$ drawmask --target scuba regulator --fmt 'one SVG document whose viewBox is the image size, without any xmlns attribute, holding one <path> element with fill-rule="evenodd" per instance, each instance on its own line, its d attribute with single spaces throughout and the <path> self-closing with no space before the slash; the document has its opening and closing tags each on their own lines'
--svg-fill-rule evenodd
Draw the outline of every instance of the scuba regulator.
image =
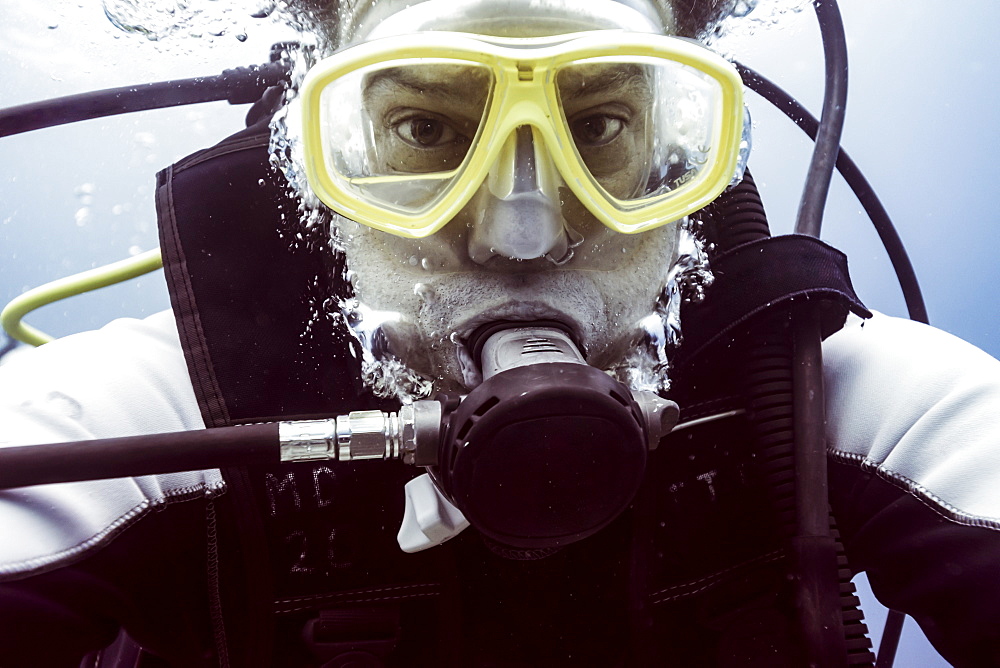
<svg viewBox="0 0 1000 668">
<path fill-rule="evenodd" d="M 397 414 L 363 410 L 331 420 L 282 423 L 281 442 L 282 460 L 288 460 L 401 458 L 405 463 L 427 467 L 434 490 L 424 481 L 407 486 L 407 512 L 398 540 L 405 551 L 417 551 L 442 542 L 464 528 L 463 518 L 491 540 L 521 549 L 554 548 L 592 535 L 616 518 L 630 504 L 643 479 L 647 455 L 678 421 L 678 405 L 647 391 L 633 392 L 607 374 L 587 364 L 568 331 L 559 322 L 532 323 L 493 323 L 474 332 L 469 342 L 474 358 L 481 360 L 483 382 L 465 397 L 449 394 L 403 406 Z M 439 503 L 453 507 L 436 512 Z"/>
</svg>

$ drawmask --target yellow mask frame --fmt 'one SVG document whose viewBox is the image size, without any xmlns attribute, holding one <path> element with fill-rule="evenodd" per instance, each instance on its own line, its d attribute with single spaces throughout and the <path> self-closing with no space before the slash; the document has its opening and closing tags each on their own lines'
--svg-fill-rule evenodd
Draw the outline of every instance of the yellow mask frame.
<svg viewBox="0 0 1000 668">
<path fill-rule="evenodd" d="M 564 182 L 584 206 L 609 229 L 626 234 L 640 233 L 677 220 L 710 204 L 730 183 L 736 170 L 743 130 L 743 83 L 734 66 L 720 56 L 685 38 L 611 30 L 538 38 L 497 38 L 464 33 L 426 32 L 380 39 L 348 48 L 317 63 L 306 75 L 300 90 L 304 168 L 309 184 L 319 199 L 336 212 L 359 223 L 401 237 L 419 239 L 441 230 L 473 197 L 497 159 L 506 141 L 520 126 L 530 126 L 541 139 Z M 619 199 L 606 192 L 583 165 L 564 115 L 555 77 L 564 66 L 607 59 L 643 62 L 668 61 L 690 67 L 719 84 L 718 102 L 712 110 L 712 158 L 693 178 L 662 194 L 635 201 Z M 326 159 L 322 106 L 323 90 L 332 82 L 371 65 L 395 66 L 417 63 L 421 60 L 481 65 L 491 69 L 494 87 L 470 150 L 456 170 L 426 174 L 408 173 L 353 177 L 338 173 Z M 406 211 L 376 204 L 352 191 L 352 184 L 364 183 L 385 186 L 417 179 L 451 180 L 449 186 L 419 211 Z"/>
</svg>

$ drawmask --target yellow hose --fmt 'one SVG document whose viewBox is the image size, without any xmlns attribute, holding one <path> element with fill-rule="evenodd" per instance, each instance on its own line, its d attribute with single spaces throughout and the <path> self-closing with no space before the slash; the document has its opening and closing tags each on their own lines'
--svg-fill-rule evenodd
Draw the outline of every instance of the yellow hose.
<svg viewBox="0 0 1000 668">
<path fill-rule="evenodd" d="M 11 337 L 30 345 L 39 346 L 53 340 L 53 337 L 23 322 L 25 315 L 45 305 L 89 291 L 119 283 L 153 271 L 162 267 L 161 249 L 157 248 L 137 255 L 133 257 L 56 280 L 30 290 L 12 300 L 0 313 L 0 324 Z"/>
</svg>

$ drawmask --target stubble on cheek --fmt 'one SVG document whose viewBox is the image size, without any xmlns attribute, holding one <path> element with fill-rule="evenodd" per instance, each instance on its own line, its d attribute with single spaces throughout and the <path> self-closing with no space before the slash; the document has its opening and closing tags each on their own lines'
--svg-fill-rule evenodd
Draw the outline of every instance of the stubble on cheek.
<svg viewBox="0 0 1000 668">
<path fill-rule="evenodd" d="M 388 246 L 361 242 L 348 245 L 348 265 L 356 273 L 357 299 L 372 309 L 397 313 L 399 317 L 384 327 L 392 352 L 408 366 L 435 381 L 439 389 L 453 389 L 462 385 L 463 365 L 455 338 L 467 337 L 475 327 L 489 320 L 523 321 L 556 317 L 571 321 L 591 365 L 607 369 L 620 361 L 636 338 L 638 321 L 653 312 L 655 302 L 662 290 L 674 248 L 673 235 L 668 234 L 639 245 L 624 258 L 620 270 L 594 271 L 561 268 L 533 273 L 512 274 L 486 271 L 434 274 L 387 252 Z"/>
</svg>

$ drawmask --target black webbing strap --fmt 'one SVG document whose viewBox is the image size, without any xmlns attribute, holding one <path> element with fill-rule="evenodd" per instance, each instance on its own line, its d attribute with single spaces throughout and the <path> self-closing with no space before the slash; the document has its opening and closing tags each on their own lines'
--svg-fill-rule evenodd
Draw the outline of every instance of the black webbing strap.
<svg viewBox="0 0 1000 668">
<path fill-rule="evenodd" d="M 207 427 L 303 416 L 334 415 L 374 404 L 361 389 L 357 355 L 351 355 L 350 340 L 332 305 L 345 287 L 336 281 L 342 259 L 330 249 L 325 225 L 307 229 L 300 223 L 296 200 L 288 196 L 284 177 L 270 166 L 268 147 L 270 132 L 266 117 L 260 122 L 206 150 L 193 154 L 158 174 L 156 200 L 165 273 L 189 373 Z M 272 553 L 259 494 L 263 474 L 242 468 L 223 470 L 228 489 L 219 524 L 219 567 L 224 625 L 215 630 L 233 666 L 268 665 L 274 635 Z"/>
<path fill-rule="evenodd" d="M 799 235 L 789 235 L 761 239 L 740 245 L 716 257 L 711 264 L 714 281 L 701 303 L 684 303 L 681 313 L 684 342 L 675 355 L 674 368 L 680 375 L 706 355 L 724 346 L 728 347 L 737 333 L 743 331 L 761 315 L 802 300 L 816 301 L 819 308 L 823 338 L 842 328 L 849 311 L 866 318 L 872 316 L 858 298 L 851 283 L 845 255 L 816 238 Z"/>
<path fill-rule="evenodd" d="M 352 409 L 367 397 L 361 389 L 358 356 L 350 354 L 351 343 L 333 304 L 345 288 L 332 277 L 339 276 L 342 259 L 329 248 L 327 226 L 319 225 L 307 230 L 300 222 L 296 201 L 287 195 L 284 177 L 269 164 L 268 145 L 270 130 L 263 121 L 211 148 L 188 157 L 157 175 L 157 205 L 165 272 L 192 380 L 208 427 L 280 417 L 334 414 Z"/>
</svg>

